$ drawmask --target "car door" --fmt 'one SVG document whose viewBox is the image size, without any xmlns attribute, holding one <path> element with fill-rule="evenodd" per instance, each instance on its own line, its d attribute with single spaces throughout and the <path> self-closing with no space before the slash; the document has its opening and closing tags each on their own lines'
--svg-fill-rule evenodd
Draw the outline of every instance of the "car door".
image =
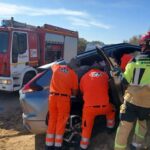
<svg viewBox="0 0 150 150">
<path fill-rule="evenodd" d="M 113 104 L 114 104 L 117 109 L 118 110 L 119 110 L 120 104 L 121 104 L 123 100 L 122 93 L 121 82 L 121 78 L 119 72 L 120 68 L 117 68 L 117 67 L 113 65 L 108 56 L 106 56 L 106 55 L 103 50 L 104 49 L 98 48 L 97 49 L 97 53 L 102 57 L 103 57 L 107 65 L 109 70 L 108 69 L 109 78 L 110 76 L 109 83 L 110 92 L 109 92 L 111 99 L 110 99 Z M 119 74 L 115 76 L 112 76 L 112 73 L 115 73 L 114 72 Z"/>
</svg>

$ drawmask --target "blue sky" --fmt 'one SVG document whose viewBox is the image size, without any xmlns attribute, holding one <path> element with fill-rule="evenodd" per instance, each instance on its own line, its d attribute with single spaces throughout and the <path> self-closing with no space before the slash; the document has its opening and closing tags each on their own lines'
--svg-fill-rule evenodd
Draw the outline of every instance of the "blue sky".
<svg viewBox="0 0 150 150">
<path fill-rule="evenodd" d="M 89 41 L 98 40 L 104 42 L 105 44 L 118 43 L 124 40 L 128 40 L 134 35 L 138 35 L 144 33 L 150 29 L 150 9 L 149 11 L 150 1 L 148 0 L 27 0 L 23 1 L 19 0 L 0 0 L 0 20 L 5 19 L 9 19 L 12 15 L 15 20 L 28 23 L 28 24 L 39 25 L 41 26 L 45 23 L 50 24 L 77 31 L 79 32 L 79 37 L 85 38 Z"/>
</svg>

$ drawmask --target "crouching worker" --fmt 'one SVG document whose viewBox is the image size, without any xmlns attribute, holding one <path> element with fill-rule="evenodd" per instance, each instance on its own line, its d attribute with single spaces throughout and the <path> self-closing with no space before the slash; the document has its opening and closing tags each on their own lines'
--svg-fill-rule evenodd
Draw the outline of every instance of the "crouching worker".
<svg viewBox="0 0 150 150">
<path fill-rule="evenodd" d="M 83 98 L 84 102 L 82 117 L 82 135 L 80 143 L 80 150 L 84 150 L 88 148 L 89 142 L 91 135 L 95 117 L 99 115 L 106 115 L 107 123 L 107 127 L 109 128 L 113 128 L 115 123 L 115 113 L 113 105 L 109 102 L 108 87 L 108 81 L 109 79 L 108 74 L 100 70 L 100 66 L 98 64 L 94 64 L 89 71 L 82 76 L 80 83 L 80 89 L 83 94 Z"/>
<path fill-rule="evenodd" d="M 78 79 L 76 74 L 74 70 L 76 66 L 73 63 L 74 60 L 70 60 L 72 61 L 67 65 L 59 65 L 57 64 L 52 66 L 53 75 L 50 83 L 50 88 L 49 103 L 48 108 L 50 116 L 48 122 L 48 127 L 46 137 L 46 150 L 61 150 L 62 148 L 63 137 L 67 121 L 69 117 L 70 113 L 70 97 L 71 95 L 75 95 L 77 94 L 78 84 Z"/>
</svg>

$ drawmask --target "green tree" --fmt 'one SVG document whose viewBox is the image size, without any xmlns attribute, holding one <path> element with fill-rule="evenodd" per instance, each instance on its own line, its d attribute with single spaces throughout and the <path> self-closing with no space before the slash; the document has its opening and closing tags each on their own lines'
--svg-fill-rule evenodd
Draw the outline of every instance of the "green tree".
<svg viewBox="0 0 150 150">
<path fill-rule="evenodd" d="M 86 46 L 88 42 L 87 40 L 83 38 L 79 38 L 78 43 L 78 53 L 85 51 Z"/>
<path fill-rule="evenodd" d="M 128 40 L 123 40 L 123 43 L 128 43 Z"/>
<path fill-rule="evenodd" d="M 105 44 L 103 42 L 99 41 L 93 41 L 89 43 L 91 43 L 97 45 L 103 46 Z"/>
<path fill-rule="evenodd" d="M 90 47 L 91 46 L 98 45 L 102 46 L 105 44 L 103 42 L 99 41 L 92 41 L 90 42 L 83 38 L 79 38 L 78 45 L 78 53 L 84 52 L 88 45 Z"/>
<path fill-rule="evenodd" d="M 137 35 L 139 36 L 133 36 L 133 37 L 129 39 L 129 43 L 136 45 L 139 45 L 139 42 L 141 35 Z"/>
</svg>

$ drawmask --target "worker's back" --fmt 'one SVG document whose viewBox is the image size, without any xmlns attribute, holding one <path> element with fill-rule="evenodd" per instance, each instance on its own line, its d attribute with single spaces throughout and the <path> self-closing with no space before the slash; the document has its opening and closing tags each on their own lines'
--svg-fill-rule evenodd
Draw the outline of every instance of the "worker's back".
<svg viewBox="0 0 150 150">
<path fill-rule="evenodd" d="M 124 73 L 124 76 L 130 85 L 127 89 L 126 91 L 126 95 L 124 96 L 125 100 L 130 101 L 130 102 L 135 104 L 135 105 L 144 107 L 149 108 L 150 106 L 150 91 L 149 93 L 150 87 L 149 88 L 150 82 L 150 77 L 149 79 L 150 70 L 150 65 L 149 67 L 150 61 L 150 51 L 149 51 L 142 53 L 136 57 L 127 65 L 127 69 Z"/>
<path fill-rule="evenodd" d="M 53 73 L 51 82 L 50 87 L 50 92 L 56 92 L 65 94 L 70 95 L 71 95 L 71 91 L 72 89 L 76 89 L 78 88 L 77 81 L 78 81 L 77 76 L 73 70 L 67 66 L 65 65 L 56 65 L 52 66 Z"/>
<path fill-rule="evenodd" d="M 107 105 L 109 103 L 108 88 L 108 81 L 109 77 L 108 77 L 107 73 L 104 72 L 97 69 L 92 69 L 86 73 L 81 79 L 80 86 L 80 88 L 83 94 L 84 104 L 86 106 L 103 105 Z"/>
</svg>

